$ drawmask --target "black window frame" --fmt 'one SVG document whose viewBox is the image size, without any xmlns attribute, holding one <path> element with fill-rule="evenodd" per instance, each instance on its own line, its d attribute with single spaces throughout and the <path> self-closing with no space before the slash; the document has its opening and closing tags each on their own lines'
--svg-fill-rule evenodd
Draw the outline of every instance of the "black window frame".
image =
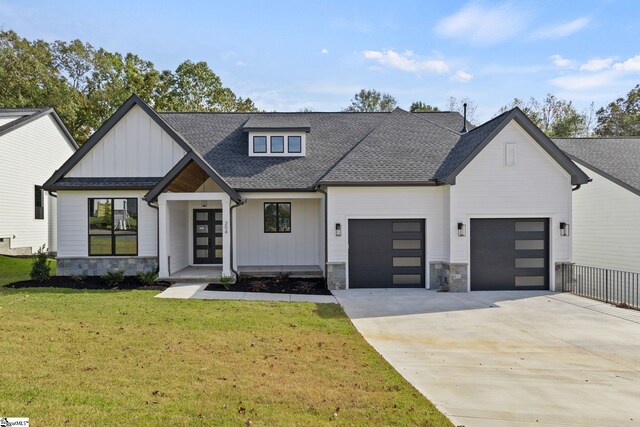
<svg viewBox="0 0 640 427">
<path fill-rule="evenodd" d="M 253 153 L 256 153 L 263 154 L 268 152 L 268 140 L 267 136 L 263 135 L 254 135 L 252 141 Z M 264 151 L 257 151 L 256 148 L 256 138 L 264 138 Z"/>
<path fill-rule="evenodd" d="M 34 185 L 34 220 L 44 220 L 44 191 L 43 187 L 38 185 Z"/>
<path fill-rule="evenodd" d="M 284 154 L 285 152 L 285 137 L 281 135 L 271 135 L 269 139 L 269 143 L 270 153 L 280 154 Z M 275 138 L 281 138 L 282 140 L 282 150 L 280 151 L 275 151 L 273 148 L 273 139 Z"/>
<path fill-rule="evenodd" d="M 292 227 L 292 211 L 291 202 L 264 202 L 263 207 L 263 229 L 264 233 L 291 233 Z M 280 230 L 280 205 L 289 205 L 289 230 Z M 267 231 L 267 210 L 266 212 L 267 205 L 276 205 L 275 214 L 276 212 L 275 220 L 276 230 L 272 231 Z"/>
<path fill-rule="evenodd" d="M 139 217 L 139 209 L 140 204 L 137 197 L 94 197 L 88 198 L 87 223 L 87 248 L 88 256 L 95 257 L 120 256 L 138 256 L 139 248 L 139 225 L 138 221 Z M 116 234 L 114 223 L 114 210 L 115 200 L 135 200 L 137 212 L 135 233 L 121 234 Z M 91 226 L 90 221 L 92 210 L 92 204 L 94 200 L 108 200 L 111 204 L 111 233 L 103 235 L 91 234 Z M 107 254 L 104 253 L 96 254 L 91 253 L 91 236 L 111 236 L 111 253 Z M 136 249 L 135 253 L 116 253 L 116 236 L 129 235 L 135 235 Z"/>
<path fill-rule="evenodd" d="M 291 153 L 298 154 L 302 153 L 302 136 L 298 135 L 289 135 L 287 138 L 287 147 L 288 153 Z M 299 142 L 299 150 L 295 151 L 291 149 L 291 138 L 298 138 Z"/>
</svg>

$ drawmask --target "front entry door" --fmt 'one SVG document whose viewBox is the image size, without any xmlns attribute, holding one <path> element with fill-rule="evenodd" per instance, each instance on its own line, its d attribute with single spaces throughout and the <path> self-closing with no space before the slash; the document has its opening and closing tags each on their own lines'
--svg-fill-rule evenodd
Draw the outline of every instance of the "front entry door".
<svg viewBox="0 0 640 427">
<path fill-rule="evenodd" d="M 222 264 L 222 210 L 216 209 L 194 209 L 193 214 L 193 239 L 194 249 L 193 247 L 194 264 Z"/>
</svg>

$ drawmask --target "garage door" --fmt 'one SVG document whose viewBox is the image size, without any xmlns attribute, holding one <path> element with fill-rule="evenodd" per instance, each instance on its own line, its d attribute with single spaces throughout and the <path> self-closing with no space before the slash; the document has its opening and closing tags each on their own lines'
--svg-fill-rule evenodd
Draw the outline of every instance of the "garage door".
<svg viewBox="0 0 640 427">
<path fill-rule="evenodd" d="M 471 290 L 543 290 L 549 288 L 549 248 L 548 219 L 471 219 L 471 241 L 470 278 Z"/>
<path fill-rule="evenodd" d="M 349 288 L 389 288 L 393 287 L 404 288 L 412 287 L 419 288 L 425 286 L 424 268 L 424 220 L 349 220 L 348 226 L 349 256 Z"/>
</svg>

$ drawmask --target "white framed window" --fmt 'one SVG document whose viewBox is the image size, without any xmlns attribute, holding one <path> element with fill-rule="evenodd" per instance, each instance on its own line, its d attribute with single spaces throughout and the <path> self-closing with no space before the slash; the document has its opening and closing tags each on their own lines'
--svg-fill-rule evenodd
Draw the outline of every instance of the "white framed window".
<svg viewBox="0 0 640 427">
<path fill-rule="evenodd" d="M 302 131 L 295 132 L 291 132 L 279 131 L 281 132 L 251 131 L 248 136 L 248 148 L 249 156 L 254 157 L 304 157 L 306 154 L 306 133 Z"/>
</svg>

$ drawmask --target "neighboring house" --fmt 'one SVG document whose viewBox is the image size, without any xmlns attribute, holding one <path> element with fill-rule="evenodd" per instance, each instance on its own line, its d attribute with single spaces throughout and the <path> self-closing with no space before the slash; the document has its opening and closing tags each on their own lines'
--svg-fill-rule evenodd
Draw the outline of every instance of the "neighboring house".
<svg viewBox="0 0 640 427">
<path fill-rule="evenodd" d="M 555 289 L 555 269 L 571 260 L 571 238 L 561 236 L 560 226 L 571 221 L 571 189 L 588 181 L 588 177 L 518 109 L 511 110 L 470 131 L 462 132 L 464 118 L 458 113 L 411 113 L 398 109 L 388 113 L 157 113 L 134 95 L 45 183 L 46 189 L 57 192 L 59 207 L 58 274 L 101 274 L 110 269 L 124 268 L 127 274 L 158 268 L 160 277 L 177 278 L 209 271 L 215 274 L 281 272 L 324 275 L 330 288 L 396 287 L 447 287 L 455 291 L 490 289 Z"/>
<path fill-rule="evenodd" d="M 53 109 L 0 109 L 0 254 L 11 255 L 28 255 L 44 245 L 50 252 L 56 252 L 56 200 L 43 190 L 43 184 L 57 168 L 75 152 L 78 146 Z"/>
<path fill-rule="evenodd" d="M 640 272 L 640 137 L 614 137 L 612 138 L 594 138 L 558 139 L 554 141 L 593 179 L 592 183 L 573 193 L 573 239 L 574 249 L 573 258 L 576 264 L 587 266 L 634 272 Z"/>
</svg>

